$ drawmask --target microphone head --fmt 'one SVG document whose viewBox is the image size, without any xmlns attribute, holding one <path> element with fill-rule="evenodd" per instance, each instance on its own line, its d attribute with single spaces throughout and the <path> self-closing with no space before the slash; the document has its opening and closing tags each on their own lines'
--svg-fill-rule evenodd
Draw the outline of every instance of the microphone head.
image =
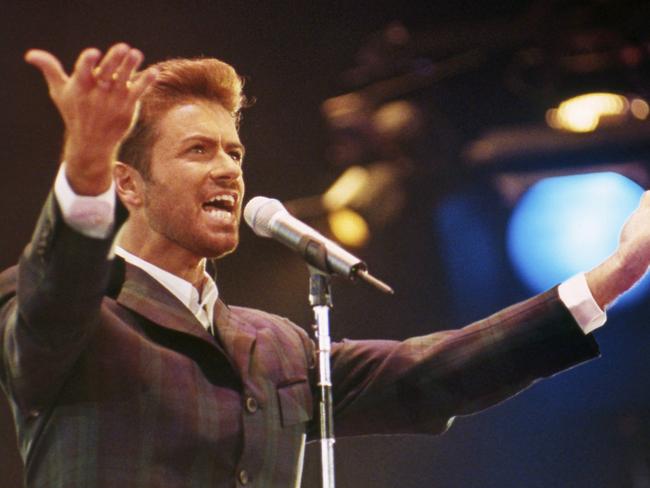
<svg viewBox="0 0 650 488">
<path fill-rule="evenodd" d="M 285 208 L 280 201 L 262 196 L 258 196 L 251 199 L 246 205 L 244 209 L 244 218 L 246 222 L 256 234 L 265 237 L 272 237 L 270 225 L 271 219 L 280 212 L 287 212 Z"/>
</svg>

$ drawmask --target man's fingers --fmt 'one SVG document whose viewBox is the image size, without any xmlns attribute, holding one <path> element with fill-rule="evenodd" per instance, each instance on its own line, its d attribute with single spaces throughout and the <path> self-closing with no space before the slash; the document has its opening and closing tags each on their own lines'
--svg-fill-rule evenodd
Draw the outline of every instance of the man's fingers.
<svg viewBox="0 0 650 488">
<path fill-rule="evenodd" d="M 128 54 L 124 59 L 121 65 L 114 71 L 112 79 L 115 85 L 120 88 L 125 88 L 130 79 L 135 75 L 135 72 L 142 62 L 144 58 L 142 52 L 136 49 L 131 49 Z"/>
<path fill-rule="evenodd" d="M 25 61 L 39 69 L 42 73 L 50 90 L 50 91 L 55 90 L 60 86 L 66 82 L 68 78 L 59 60 L 52 54 L 44 50 L 32 49 L 25 54 Z"/>
<path fill-rule="evenodd" d="M 130 95 L 132 99 L 138 99 L 155 80 L 158 75 L 158 71 L 154 68 L 150 68 L 138 74 L 130 83 Z"/>
<path fill-rule="evenodd" d="M 120 43 L 111 47 L 106 54 L 99 65 L 95 68 L 93 73 L 99 87 L 105 89 L 110 89 L 115 78 L 114 74 L 118 68 L 123 62 L 130 52 L 130 49 L 128 45 L 124 43 Z"/>
<path fill-rule="evenodd" d="M 74 70 L 74 75 L 84 88 L 91 88 L 95 82 L 93 74 L 93 70 L 101 57 L 101 53 L 98 49 L 92 48 L 87 48 L 79 56 L 76 62 Z"/>
</svg>

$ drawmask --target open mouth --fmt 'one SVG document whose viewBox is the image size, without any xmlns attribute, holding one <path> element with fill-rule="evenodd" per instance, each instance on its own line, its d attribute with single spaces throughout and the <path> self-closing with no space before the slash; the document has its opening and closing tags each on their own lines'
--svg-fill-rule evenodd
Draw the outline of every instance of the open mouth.
<svg viewBox="0 0 650 488">
<path fill-rule="evenodd" d="M 234 216 L 236 208 L 237 196 L 234 194 L 220 194 L 203 203 L 203 210 L 216 219 L 228 221 L 232 220 Z"/>
</svg>

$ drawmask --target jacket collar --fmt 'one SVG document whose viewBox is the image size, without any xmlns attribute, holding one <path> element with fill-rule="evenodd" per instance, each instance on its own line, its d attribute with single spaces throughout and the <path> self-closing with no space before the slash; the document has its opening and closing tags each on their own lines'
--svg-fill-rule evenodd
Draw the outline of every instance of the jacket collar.
<svg viewBox="0 0 650 488">
<path fill-rule="evenodd" d="M 123 266 L 124 281 L 117 296 L 117 302 L 141 315 L 158 326 L 194 336 L 209 343 L 225 356 L 241 377 L 244 383 L 248 382 L 253 349 L 256 339 L 256 329 L 238 317 L 220 300 L 216 301 L 214 312 L 216 331 L 221 343 L 209 334 L 187 307 L 168 290 L 142 269 L 122 261 L 116 263 L 118 267 Z"/>
<path fill-rule="evenodd" d="M 127 263 L 125 269 L 124 282 L 117 298 L 119 304 L 131 309 L 158 325 L 166 328 L 193 335 L 202 339 L 212 340 L 210 334 L 206 331 L 188 308 L 173 294 L 142 269 Z"/>
</svg>

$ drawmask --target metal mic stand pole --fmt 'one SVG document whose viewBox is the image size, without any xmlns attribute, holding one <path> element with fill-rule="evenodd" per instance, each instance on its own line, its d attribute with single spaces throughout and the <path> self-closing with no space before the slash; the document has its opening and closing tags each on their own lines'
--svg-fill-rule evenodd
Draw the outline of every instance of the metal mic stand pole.
<svg viewBox="0 0 650 488">
<path fill-rule="evenodd" d="M 314 328 L 318 346 L 318 358 L 319 372 L 318 377 L 319 393 L 319 410 L 322 480 L 322 488 L 335 488 L 334 463 L 334 440 L 332 401 L 332 387 L 330 361 L 331 343 L 329 331 L 329 311 L 332 306 L 329 274 L 322 271 L 327 269 L 327 249 L 322 243 L 306 235 L 301 241 L 302 252 L 309 263 L 310 281 L 309 301 L 314 311 L 315 321 Z"/>
<path fill-rule="evenodd" d="M 310 290 L 309 301 L 314 311 L 315 321 L 315 333 L 318 345 L 318 356 L 319 374 L 318 378 L 319 392 L 319 410 L 321 457 L 322 488 L 335 488 L 334 461 L 334 445 L 335 441 L 333 423 L 332 386 L 330 362 L 331 343 L 329 328 L 329 312 L 332 305 L 330 283 L 330 277 L 309 265 L 310 275 Z"/>
<path fill-rule="evenodd" d="M 332 388 L 330 360 L 331 346 L 329 327 L 329 312 L 332 307 L 330 280 L 330 274 L 321 270 L 330 270 L 326 246 L 319 240 L 305 234 L 300 240 L 298 248 L 309 264 L 310 280 L 309 302 L 314 311 L 315 319 L 315 333 L 318 345 L 318 355 L 319 373 L 318 377 L 319 393 L 319 409 L 322 479 L 322 488 L 335 488 L 334 457 L 334 442 Z M 387 285 L 369 274 L 365 268 L 365 264 L 358 262 L 363 266 L 353 270 L 354 277 L 358 277 L 385 292 L 393 294 L 393 290 Z"/>
</svg>

